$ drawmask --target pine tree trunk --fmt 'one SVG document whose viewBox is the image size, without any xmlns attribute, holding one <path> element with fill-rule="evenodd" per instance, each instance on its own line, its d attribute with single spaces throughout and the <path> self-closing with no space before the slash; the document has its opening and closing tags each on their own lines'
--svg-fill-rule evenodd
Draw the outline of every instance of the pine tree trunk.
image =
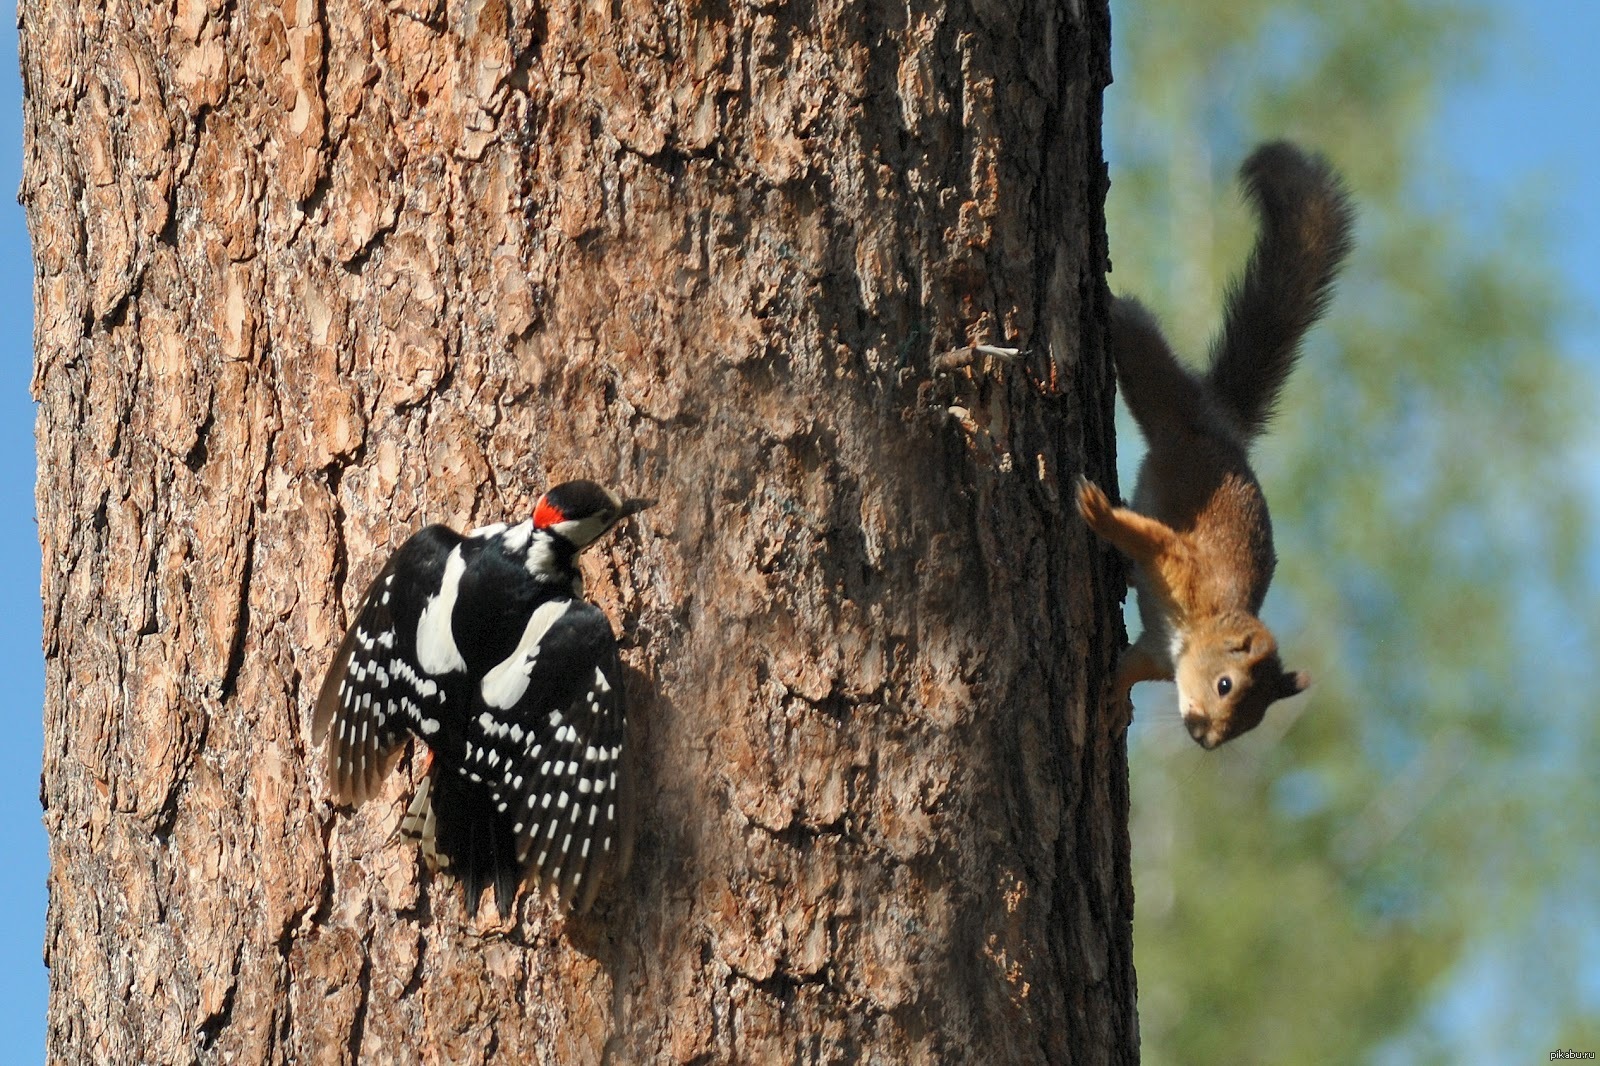
<svg viewBox="0 0 1600 1066">
<path fill-rule="evenodd" d="M 1096 702 L 1118 630 L 1113 574 L 1066 502 L 1076 471 L 1110 474 L 1110 381 L 1101 347 L 1104 183 L 1098 132 L 1109 23 L 1103 2 L 691 4 L 430 0 L 22 1 L 27 150 L 23 195 L 34 240 L 47 696 L 43 796 L 51 842 L 49 1056 L 54 1062 L 879 1062 L 1134 1063 L 1125 755 Z M 662 502 L 585 561 L 590 593 L 618 625 L 628 667 L 642 823 L 632 875 L 581 919 L 528 895 L 502 926 L 393 834 L 420 767 L 405 759 L 381 797 L 356 810 L 332 808 L 308 731 L 310 703 L 352 606 L 389 551 L 425 521 L 469 525 L 527 513 L 543 486 L 580 475 Z M 972 342 L 1021 347 L 1017 359 L 940 357 Z"/>
</svg>

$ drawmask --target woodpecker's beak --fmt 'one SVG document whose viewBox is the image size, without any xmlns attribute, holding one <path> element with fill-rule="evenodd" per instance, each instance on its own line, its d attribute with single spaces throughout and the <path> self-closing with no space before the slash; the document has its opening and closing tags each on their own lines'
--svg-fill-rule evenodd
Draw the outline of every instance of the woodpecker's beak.
<svg viewBox="0 0 1600 1066">
<path fill-rule="evenodd" d="M 653 499 L 639 498 L 631 498 L 622 502 L 617 518 L 618 521 L 655 505 L 657 501 Z"/>
</svg>

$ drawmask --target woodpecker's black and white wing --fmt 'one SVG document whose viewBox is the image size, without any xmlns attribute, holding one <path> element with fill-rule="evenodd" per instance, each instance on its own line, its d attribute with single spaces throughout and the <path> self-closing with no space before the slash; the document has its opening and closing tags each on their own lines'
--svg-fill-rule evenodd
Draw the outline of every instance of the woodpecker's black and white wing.
<svg viewBox="0 0 1600 1066">
<path fill-rule="evenodd" d="M 563 901 L 579 900 L 579 910 L 585 909 L 601 881 L 621 872 L 630 849 L 622 831 L 623 805 L 619 787 L 626 721 L 621 669 L 614 635 L 604 614 L 591 603 L 565 597 L 542 603 L 529 618 L 514 652 L 483 675 L 474 692 L 468 723 L 466 759 L 458 771 L 488 789 L 495 810 L 513 835 L 516 859 L 524 874 L 543 886 L 556 886 Z"/>
<path fill-rule="evenodd" d="M 444 526 L 434 525 L 419 531 L 397 550 L 372 584 L 333 659 L 319 694 L 313 717 L 313 739 L 320 742 L 326 737 L 328 779 L 335 801 L 359 804 L 374 795 L 400 755 L 408 730 L 425 739 L 438 732 L 449 702 L 466 703 L 461 686 L 448 677 L 430 675 L 419 666 L 417 643 L 425 612 L 439 610 L 440 588 L 448 586 L 446 571 L 462 537 Z M 446 618 L 450 604 L 443 604 Z"/>
</svg>

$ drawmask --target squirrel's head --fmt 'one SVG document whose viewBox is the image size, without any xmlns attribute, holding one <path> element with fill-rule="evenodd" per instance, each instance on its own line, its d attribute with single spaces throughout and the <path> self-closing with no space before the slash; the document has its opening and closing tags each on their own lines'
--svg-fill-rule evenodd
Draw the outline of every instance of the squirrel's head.
<svg viewBox="0 0 1600 1066">
<path fill-rule="evenodd" d="M 1285 671 L 1279 657 L 1276 642 L 1269 630 L 1254 615 L 1238 614 L 1225 617 L 1200 632 L 1190 634 L 1179 660 L 1176 673 L 1180 709 L 1185 726 L 1195 741 L 1208 751 L 1258 726 L 1271 702 L 1302 693 L 1311 683 L 1307 673 Z"/>
</svg>

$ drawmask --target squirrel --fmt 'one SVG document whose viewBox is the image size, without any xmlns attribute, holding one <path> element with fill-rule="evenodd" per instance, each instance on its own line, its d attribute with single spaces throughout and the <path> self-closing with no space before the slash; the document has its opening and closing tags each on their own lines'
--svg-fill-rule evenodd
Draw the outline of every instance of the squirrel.
<svg viewBox="0 0 1600 1066">
<path fill-rule="evenodd" d="M 1240 167 L 1240 182 L 1259 222 L 1258 240 L 1243 273 L 1226 291 L 1222 327 L 1212 343 L 1210 366 L 1203 376 L 1186 369 L 1173 354 L 1154 317 L 1132 298 L 1113 299 L 1109 336 L 1120 389 L 1148 444 L 1130 507 L 1114 507 L 1102 489 L 1083 476 L 1077 482 L 1077 509 L 1092 530 L 1130 559 L 1143 631 L 1118 662 L 1113 685 L 1122 729 L 1131 713 L 1130 687 L 1143 680 L 1176 680 L 1181 716 L 1191 737 L 1207 751 L 1256 727 L 1272 702 L 1305 691 L 1310 676 L 1283 668 L 1275 638 L 1257 616 L 1276 564 L 1266 499 L 1248 460 L 1248 449 L 1269 423 L 1282 387 L 1294 366 L 1302 338 L 1325 310 L 1336 276 L 1351 247 L 1354 210 L 1338 173 L 1322 158 L 1282 141 L 1260 145 Z"/>
</svg>

